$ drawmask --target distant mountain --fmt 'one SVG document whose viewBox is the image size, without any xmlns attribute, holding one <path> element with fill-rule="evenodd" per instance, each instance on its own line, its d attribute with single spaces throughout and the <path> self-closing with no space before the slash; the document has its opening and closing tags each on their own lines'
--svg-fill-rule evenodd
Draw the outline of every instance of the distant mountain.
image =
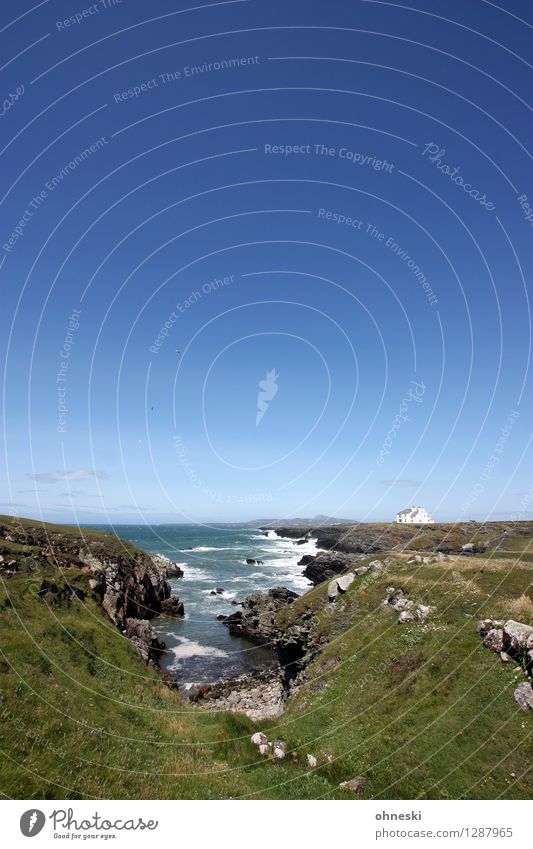
<svg viewBox="0 0 533 849">
<path fill-rule="evenodd" d="M 299 517 L 289 518 L 266 518 L 248 521 L 241 523 L 231 523 L 239 526 L 252 527 L 258 526 L 281 527 L 308 525 L 312 526 L 323 525 L 336 525 L 357 524 L 359 520 L 332 517 L 320 514 L 310 518 L 303 518 Z"/>
</svg>

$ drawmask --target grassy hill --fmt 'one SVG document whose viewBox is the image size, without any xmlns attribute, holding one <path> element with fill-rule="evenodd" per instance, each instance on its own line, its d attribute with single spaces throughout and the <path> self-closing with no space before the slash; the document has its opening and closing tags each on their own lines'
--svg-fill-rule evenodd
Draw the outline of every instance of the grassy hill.
<svg viewBox="0 0 533 849">
<path fill-rule="evenodd" d="M 392 552 L 385 570 L 357 577 L 346 594 L 329 604 L 326 585 L 321 584 L 279 613 L 281 627 L 308 620 L 324 648 L 304 671 L 301 685 L 280 717 L 256 724 L 243 715 L 202 711 L 185 702 L 163 682 L 157 671 L 142 664 L 134 648 L 105 614 L 89 586 L 91 575 L 70 556 L 81 548 L 78 529 L 0 518 L 0 554 L 4 559 L 0 573 L 0 719 L 2 762 L 0 790 L 8 798 L 354 798 L 338 784 L 359 775 L 365 775 L 364 798 L 530 798 L 533 788 L 531 771 L 533 712 L 520 710 L 512 694 L 524 671 L 484 648 L 475 626 L 485 616 L 533 623 L 532 566 L 523 559 L 496 556 L 462 557 L 423 565 L 411 562 L 408 553 Z M 404 588 L 418 602 L 434 608 L 425 623 L 397 624 L 397 614 L 382 603 L 391 586 Z M 289 755 L 280 762 L 261 758 L 249 737 L 257 729 L 286 742 Z M 142 555 L 109 534 L 83 531 L 83 536 L 109 557 L 135 558 Z M 56 592 L 42 593 L 43 580 L 54 584 Z M 308 768 L 306 754 L 316 755 L 317 768 Z"/>
</svg>

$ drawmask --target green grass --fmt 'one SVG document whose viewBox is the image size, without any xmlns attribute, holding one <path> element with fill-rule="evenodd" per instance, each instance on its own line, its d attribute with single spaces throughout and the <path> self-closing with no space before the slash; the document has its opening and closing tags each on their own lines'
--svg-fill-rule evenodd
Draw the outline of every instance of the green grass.
<svg viewBox="0 0 533 849">
<path fill-rule="evenodd" d="M 255 724 L 244 715 L 199 711 L 183 703 L 161 680 L 156 672 L 142 665 L 132 645 L 111 625 L 89 593 L 83 603 L 73 598 L 69 605 L 46 603 L 35 594 L 44 578 L 87 591 L 87 574 L 79 569 L 57 569 L 50 562 L 33 561 L 33 570 L 0 580 L 0 717 L 2 764 L 0 791 L 13 798 L 351 798 L 337 784 L 356 775 L 366 775 L 365 798 L 531 798 L 533 783 L 530 772 L 532 715 L 518 709 L 512 690 L 524 677 L 516 664 L 502 664 L 497 656 L 484 648 L 476 631 L 477 620 L 485 616 L 513 619 L 516 599 L 532 598 L 532 567 L 524 560 L 464 558 L 421 566 L 395 556 L 384 574 L 365 575 L 354 582 L 348 593 L 332 605 L 326 602 L 326 585 L 319 585 L 280 614 L 286 625 L 311 615 L 317 632 L 330 641 L 305 672 L 305 682 L 281 717 Z M 381 605 L 387 585 L 408 588 L 414 600 L 435 607 L 425 625 L 397 625 L 395 612 Z M 285 742 L 298 761 L 262 761 L 248 738 L 257 729 Z M 97 533 L 97 543 L 123 548 L 115 538 Z M 319 757 L 318 767 L 310 772 L 306 763 L 307 752 Z M 76 530 L 52 526 L 51 532 L 71 536 Z"/>
</svg>

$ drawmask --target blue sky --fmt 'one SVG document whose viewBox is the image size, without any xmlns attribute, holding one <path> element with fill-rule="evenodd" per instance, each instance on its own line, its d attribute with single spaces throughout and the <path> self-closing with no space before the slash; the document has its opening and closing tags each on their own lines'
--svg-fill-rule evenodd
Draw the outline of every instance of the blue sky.
<svg viewBox="0 0 533 849">
<path fill-rule="evenodd" d="M 235 521 L 257 517 L 326 514 L 363 520 L 387 520 L 409 503 L 421 503 L 439 519 L 532 517 L 530 333 L 532 162 L 526 147 L 532 131 L 529 105 L 532 19 L 529 4 L 420 0 L 410 7 L 378 2 L 235 2 L 197 5 L 165 2 L 24 3 L 3 9 L 2 207 L 1 268 L 4 419 L 0 511 L 77 522 Z M 267 407 L 256 424 L 260 392 Z"/>
</svg>

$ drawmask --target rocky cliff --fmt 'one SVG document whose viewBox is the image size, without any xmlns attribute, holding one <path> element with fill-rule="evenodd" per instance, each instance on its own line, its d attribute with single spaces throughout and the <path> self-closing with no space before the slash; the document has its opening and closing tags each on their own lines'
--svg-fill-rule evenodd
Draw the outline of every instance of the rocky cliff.
<svg viewBox="0 0 533 849">
<path fill-rule="evenodd" d="M 181 570 L 169 561 L 148 555 L 111 534 L 65 526 L 53 526 L 7 517 L 0 517 L 0 571 L 5 580 L 15 575 L 41 576 L 36 591 L 41 600 L 51 606 L 70 604 L 73 597 L 83 602 L 87 593 L 92 593 L 113 624 L 133 642 L 144 661 L 155 665 L 164 647 L 147 620 L 157 615 L 183 616 L 183 605 L 178 598 L 172 596 L 167 574 L 175 575 Z"/>
</svg>

